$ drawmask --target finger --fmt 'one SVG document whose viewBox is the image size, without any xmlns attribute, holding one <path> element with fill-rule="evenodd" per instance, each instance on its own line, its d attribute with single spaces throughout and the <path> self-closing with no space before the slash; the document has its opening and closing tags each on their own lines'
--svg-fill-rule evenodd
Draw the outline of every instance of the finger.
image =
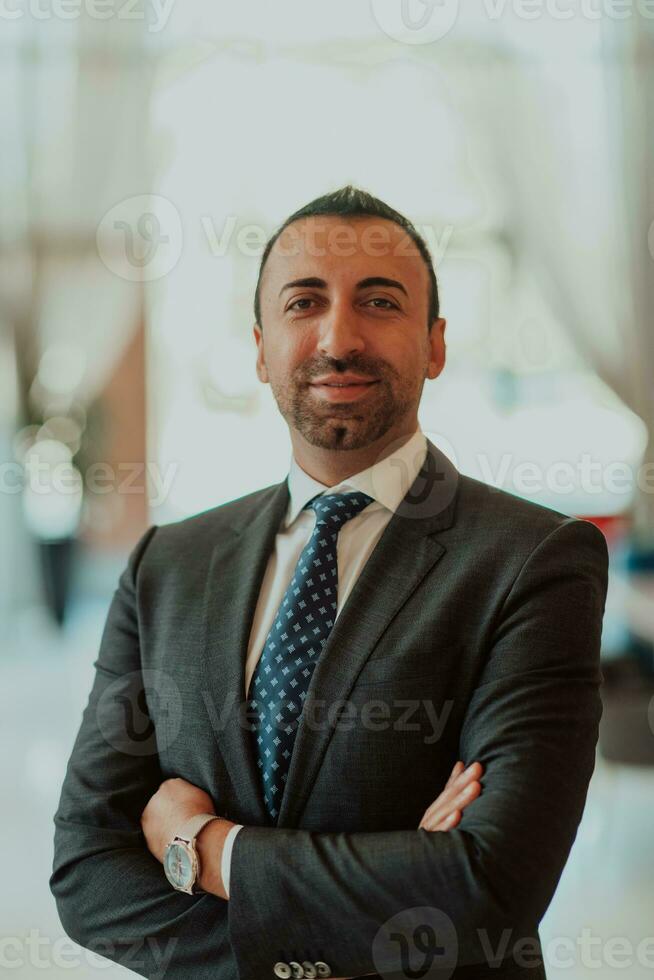
<svg viewBox="0 0 654 980">
<path fill-rule="evenodd" d="M 481 787 L 478 782 L 473 782 L 464 788 L 450 803 L 448 807 L 429 818 L 430 825 L 439 824 L 448 819 L 451 814 L 458 811 L 462 813 L 464 809 L 480 795 Z"/>
<path fill-rule="evenodd" d="M 422 819 L 431 823 L 437 822 L 445 818 L 454 810 L 460 808 L 464 808 L 481 793 L 481 785 L 478 781 L 474 780 L 463 787 L 448 791 L 447 797 L 438 801 L 428 809 Z"/>
<path fill-rule="evenodd" d="M 423 816 L 422 825 L 428 830 L 439 830 L 449 827 L 449 821 L 456 817 L 456 822 L 462 817 L 464 809 L 478 797 L 481 791 L 481 786 L 477 783 L 472 783 L 451 800 L 447 808 L 443 808 L 432 814 Z"/>
<path fill-rule="evenodd" d="M 451 830 L 460 820 L 462 816 L 462 812 L 460 809 L 456 809 L 446 818 L 441 822 L 437 829 L 441 831 Z"/>
<path fill-rule="evenodd" d="M 456 765 L 441 795 L 447 790 L 453 787 L 459 787 L 464 785 L 472 779 L 478 779 L 482 774 L 483 768 L 479 762 L 475 761 L 467 767 L 462 763 Z"/>
<path fill-rule="evenodd" d="M 474 779 L 479 779 L 483 772 L 483 768 L 479 762 L 473 762 L 468 767 L 463 769 L 452 781 L 451 786 L 447 786 L 441 795 L 445 794 L 445 790 L 453 789 L 456 790 L 461 788 Z"/>
<path fill-rule="evenodd" d="M 474 761 L 463 770 L 460 778 L 464 776 L 467 777 L 471 775 L 475 778 L 479 778 L 483 772 L 483 768 L 482 764 L 478 761 Z"/>
<path fill-rule="evenodd" d="M 475 762 L 456 777 L 446 787 L 428 808 L 425 815 L 431 816 L 442 807 L 449 807 L 452 800 L 466 785 L 480 777 L 483 768 L 480 763 Z"/>
<path fill-rule="evenodd" d="M 461 810 L 456 809 L 442 819 L 425 822 L 421 822 L 419 829 L 424 829 L 431 832 L 446 831 L 454 828 L 460 820 L 462 815 Z"/>
<path fill-rule="evenodd" d="M 450 786 L 459 775 L 463 772 L 465 767 L 463 762 L 460 760 L 455 763 L 448 780 L 446 784 L 446 788 Z"/>
</svg>

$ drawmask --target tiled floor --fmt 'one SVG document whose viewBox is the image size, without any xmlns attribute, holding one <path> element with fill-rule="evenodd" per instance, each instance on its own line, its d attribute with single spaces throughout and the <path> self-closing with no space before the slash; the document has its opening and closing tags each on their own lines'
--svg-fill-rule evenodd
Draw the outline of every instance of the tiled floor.
<svg viewBox="0 0 654 980">
<path fill-rule="evenodd" d="M 23 613 L 4 634 L 0 662 L 0 715 L 3 733 L 0 772 L 3 789 L 3 886 L 0 901 L 0 970 L 17 978 L 50 976 L 84 978 L 101 976 L 106 980 L 135 974 L 95 958 L 69 941 L 60 926 L 48 885 L 52 859 L 53 819 L 65 766 L 90 686 L 107 604 L 87 602 L 75 610 L 62 636 L 57 634 L 38 611 Z M 563 877 L 540 929 L 550 978 L 646 980 L 654 977 L 654 769 L 610 765 L 598 758 L 584 818 Z"/>
</svg>

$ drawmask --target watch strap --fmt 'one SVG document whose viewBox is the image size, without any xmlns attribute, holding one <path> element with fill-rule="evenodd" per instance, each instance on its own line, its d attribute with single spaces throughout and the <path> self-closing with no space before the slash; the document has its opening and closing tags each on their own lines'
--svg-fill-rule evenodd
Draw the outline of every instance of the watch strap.
<svg viewBox="0 0 654 980">
<path fill-rule="evenodd" d="M 221 819 L 217 815 L 202 813 L 196 815 L 188 820 L 181 829 L 175 836 L 180 839 L 190 844 L 203 828 L 207 824 L 211 821 L 217 819 Z"/>
</svg>

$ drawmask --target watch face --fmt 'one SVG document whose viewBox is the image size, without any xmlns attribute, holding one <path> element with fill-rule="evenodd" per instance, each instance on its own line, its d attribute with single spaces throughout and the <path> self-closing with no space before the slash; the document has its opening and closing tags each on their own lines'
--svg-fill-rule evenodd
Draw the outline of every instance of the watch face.
<svg viewBox="0 0 654 980">
<path fill-rule="evenodd" d="M 174 842 L 169 845 L 165 853 L 164 860 L 164 870 L 169 881 L 176 887 L 180 887 L 184 888 L 189 886 L 193 880 L 194 872 L 193 864 L 191 858 L 185 845 L 178 842 Z"/>
</svg>

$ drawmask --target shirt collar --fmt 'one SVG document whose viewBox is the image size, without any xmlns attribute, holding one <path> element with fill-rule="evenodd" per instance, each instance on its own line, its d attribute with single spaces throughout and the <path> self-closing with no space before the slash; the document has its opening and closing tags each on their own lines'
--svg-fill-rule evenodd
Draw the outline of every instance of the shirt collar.
<svg viewBox="0 0 654 980">
<path fill-rule="evenodd" d="M 427 454 L 427 443 L 425 435 L 419 427 L 414 434 L 401 446 L 371 466 L 347 478 L 334 486 L 328 487 L 308 475 L 299 465 L 292 454 L 288 477 L 289 503 L 283 527 L 289 527 L 312 497 L 327 492 L 344 492 L 358 490 L 367 493 L 378 504 L 394 513 L 419 473 Z"/>
</svg>

